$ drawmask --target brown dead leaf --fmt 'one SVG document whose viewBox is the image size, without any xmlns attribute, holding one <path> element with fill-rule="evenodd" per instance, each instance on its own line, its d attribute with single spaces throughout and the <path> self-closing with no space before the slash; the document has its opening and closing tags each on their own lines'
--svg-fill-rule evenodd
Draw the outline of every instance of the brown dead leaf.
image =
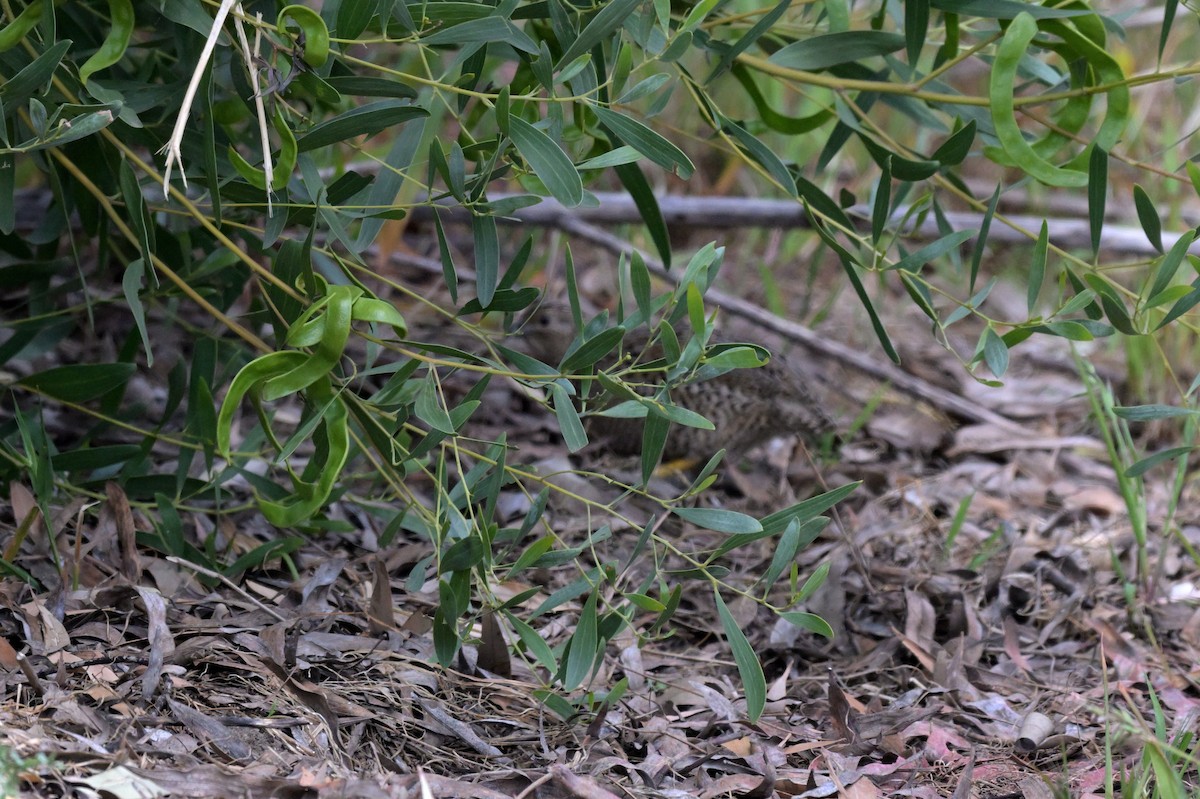
<svg viewBox="0 0 1200 799">
<path fill-rule="evenodd" d="M 512 677 L 512 664 L 508 646 L 493 611 L 489 609 L 484 611 L 481 620 L 481 641 L 478 650 L 478 667 L 504 678 Z"/>
<path fill-rule="evenodd" d="M 389 630 L 395 629 L 395 618 L 390 578 L 386 565 L 382 558 L 377 556 L 373 561 L 373 582 L 368 619 L 370 631 L 378 636 L 384 634 Z"/>
<path fill-rule="evenodd" d="M 140 575 L 140 566 L 136 538 L 136 530 L 131 507 L 127 496 L 122 488 L 115 482 L 109 480 L 105 486 L 108 505 L 116 526 L 121 572 L 131 583 L 136 583 Z"/>
</svg>

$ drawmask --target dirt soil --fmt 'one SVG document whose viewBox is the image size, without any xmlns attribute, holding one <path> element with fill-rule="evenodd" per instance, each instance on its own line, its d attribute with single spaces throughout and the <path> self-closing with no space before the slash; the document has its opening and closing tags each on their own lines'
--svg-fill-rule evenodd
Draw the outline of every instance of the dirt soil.
<svg viewBox="0 0 1200 799">
<path fill-rule="evenodd" d="M 1009 421 L 1007 425 L 972 420 L 728 316 L 730 334 L 760 340 L 813 375 L 814 387 L 847 431 L 869 404 L 867 423 L 832 454 L 784 440 L 755 451 L 701 502 L 763 516 L 822 491 L 858 481 L 863 484 L 831 514 L 833 523 L 796 558 L 799 581 L 827 564 L 827 581 L 799 609 L 822 615 L 836 633 L 832 641 L 785 622 L 742 596 L 724 593 L 767 677 L 766 713 L 752 724 L 707 581 L 687 581 L 671 625 L 651 637 L 617 636 L 587 687 L 600 693 L 624 678 L 625 695 L 568 718 L 554 712 L 552 679 L 534 662 L 467 647 L 451 670 L 436 668 L 430 620 L 439 602 L 437 584 L 414 569 L 434 551 L 426 538 L 403 529 L 391 542 L 354 489 L 330 507 L 328 529 L 303 535 L 287 561 L 272 557 L 232 582 L 163 555 L 145 541 L 164 508 L 130 501 L 114 483 L 97 499 L 65 495 L 49 526 L 31 529 L 11 561 L 49 587 L 39 591 L 12 575 L 0 581 L 0 741 L 30 796 L 581 797 L 1093 797 L 1169 754 L 1166 741 L 1185 742 L 1200 708 L 1196 683 L 1198 522 L 1190 480 L 1173 510 L 1171 467 L 1150 470 L 1143 491 L 1150 538 L 1139 548 L 1073 355 L 1063 340 L 1036 337 L 1016 349 L 1002 388 L 982 386 L 938 343 L 906 297 L 878 297 L 908 372 Z M 625 466 L 566 454 L 551 413 L 513 381 L 495 380 L 472 434 L 488 441 L 504 430 L 524 463 L 562 472 L 565 486 L 605 503 L 620 493 L 575 471 L 619 475 Z M 181 536 L 235 557 L 277 537 L 242 491 L 239 508 L 214 515 L 198 503 L 173 509 Z M 554 501 L 546 515 L 562 547 L 585 545 L 584 561 L 625 563 L 639 532 L 568 501 Z M 885 360 L 852 293 L 817 287 L 817 295 L 785 300 L 788 312 L 826 337 Z M 529 610 L 579 574 L 571 564 L 494 586 L 496 601 L 534 591 L 520 606 Z M 750 589 L 771 561 L 773 538 L 727 558 L 726 584 Z M 528 620 L 550 647 L 561 646 L 575 627 L 581 600 Z M 659 530 L 685 552 L 708 552 L 724 537 L 679 523 Z M 1077 349 L 1122 396 L 1124 367 L 1110 346 Z M 13 510 L 0 516 L 0 541 L 8 550 L 32 500 L 26 486 L 11 486 Z M 581 263 L 585 290 L 602 305 L 614 258 L 597 252 L 595 273 Z M 484 615 L 473 640 L 517 639 L 515 631 Z M 396 277 L 435 296 L 438 276 L 397 266 Z M 1170 445 L 1172 430 L 1133 428 L 1146 451 Z M 724 287 L 751 282 L 732 265 L 748 261 L 731 246 Z M 62 411 L 46 424 L 66 434 L 89 421 Z M 518 526 L 529 499 L 515 490 L 504 513 Z M 102 343 L 58 356 L 61 363 L 98 357 Z M 1024 304 L 1024 290 L 996 288 L 993 301 Z M 973 348 L 968 321 L 956 333 L 960 353 Z M 623 516 L 647 512 L 630 499 Z M 610 538 L 592 535 L 607 520 Z"/>
</svg>

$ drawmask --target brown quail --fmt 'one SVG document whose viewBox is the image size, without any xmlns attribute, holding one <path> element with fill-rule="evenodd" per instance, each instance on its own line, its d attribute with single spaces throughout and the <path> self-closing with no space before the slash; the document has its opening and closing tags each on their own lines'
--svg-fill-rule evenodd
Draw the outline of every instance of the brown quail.
<svg viewBox="0 0 1200 799">
<path fill-rule="evenodd" d="M 736 369 L 707 379 L 693 379 L 671 386 L 670 397 L 673 403 L 709 419 L 716 429 L 708 430 L 677 424 L 671 426 L 663 456 L 666 461 L 685 461 L 695 465 L 704 463 L 721 448 L 727 450 L 729 460 L 735 460 L 754 447 L 775 437 L 797 435 L 812 443 L 834 430 L 834 423 L 808 387 L 805 375 L 774 357 L 761 367 Z M 548 305 L 539 310 L 524 327 L 523 332 L 530 353 L 551 365 L 559 365 L 577 334 L 566 306 Z M 591 439 L 617 455 L 632 455 L 642 451 L 643 420 L 590 415 L 584 419 Z M 663 348 L 655 343 L 646 351 L 650 338 L 645 326 L 629 331 L 623 339 L 624 361 L 609 355 L 596 366 L 614 375 L 614 367 L 630 366 L 631 358 L 644 353 L 637 363 L 642 365 L 663 357 Z M 650 395 L 663 379 L 662 370 L 625 375 L 626 382 L 645 381 L 636 388 L 640 394 Z M 615 404 L 615 400 L 592 407 L 605 407 Z"/>
</svg>

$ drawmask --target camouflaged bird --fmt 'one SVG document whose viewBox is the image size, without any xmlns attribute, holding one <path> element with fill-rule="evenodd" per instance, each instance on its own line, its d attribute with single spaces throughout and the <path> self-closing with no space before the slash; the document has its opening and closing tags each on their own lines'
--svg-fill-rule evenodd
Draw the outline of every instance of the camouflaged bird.
<svg viewBox="0 0 1200 799">
<path fill-rule="evenodd" d="M 835 430 L 834 423 L 810 389 L 805 374 L 773 357 L 762 366 L 736 369 L 705 379 L 703 366 L 669 388 L 671 403 L 703 416 L 715 425 L 714 431 L 672 423 L 663 454 L 665 461 L 686 461 L 691 465 L 701 465 L 720 449 L 727 449 L 729 461 L 735 461 L 751 449 L 775 437 L 795 435 L 813 443 Z M 648 366 L 664 357 L 664 349 L 657 340 L 652 342 L 646 326 L 626 332 L 622 344 L 623 356 L 608 355 L 596 367 L 622 379 L 642 396 L 651 396 L 662 383 L 665 370 Z M 550 365 L 560 365 L 578 334 L 566 306 L 546 305 L 531 316 L 521 331 L 531 354 Z M 617 455 L 633 455 L 641 452 L 644 422 L 638 418 L 614 418 L 590 414 L 584 419 L 590 438 Z M 607 396 L 590 410 L 614 406 L 617 401 Z M 713 340 L 714 344 L 730 343 Z"/>
</svg>

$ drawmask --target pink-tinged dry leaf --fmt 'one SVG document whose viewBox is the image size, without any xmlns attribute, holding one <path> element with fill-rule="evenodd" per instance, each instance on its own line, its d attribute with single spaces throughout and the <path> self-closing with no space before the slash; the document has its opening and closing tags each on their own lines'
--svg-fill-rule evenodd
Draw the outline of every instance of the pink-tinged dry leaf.
<svg viewBox="0 0 1200 799">
<path fill-rule="evenodd" d="M 905 648 L 917 658 L 922 668 L 928 673 L 932 673 L 935 667 L 935 661 L 929 650 L 921 646 L 915 641 L 907 636 L 896 631 L 897 637 Z"/>
<path fill-rule="evenodd" d="M 140 565 L 136 539 L 136 529 L 130 504 L 127 495 L 117 483 L 109 481 L 105 487 L 109 507 L 115 523 L 121 562 L 120 566 L 122 574 L 132 583 L 136 583 L 140 575 Z"/>
<path fill-rule="evenodd" d="M 934 634 L 936 627 L 936 613 L 931 602 L 924 594 L 906 588 L 904 592 L 906 603 L 905 632 L 906 637 L 928 653 L 934 651 Z"/>
<path fill-rule="evenodd" d="M 1032 673 L 1032 666 L 1020 650 L 1020 629 L 1018 624 L 1012 616 L 1006 616 L 1004 622 L 1004 651 L 1018 668 L 1027 674 Z"/>
<path fill-rule="evenodd" d="M 5 638 L 0 637 L 0 665 L 9 670 L 17 669 L 18 665 L 18 661 L 17 652 Z"/>
</svg>

